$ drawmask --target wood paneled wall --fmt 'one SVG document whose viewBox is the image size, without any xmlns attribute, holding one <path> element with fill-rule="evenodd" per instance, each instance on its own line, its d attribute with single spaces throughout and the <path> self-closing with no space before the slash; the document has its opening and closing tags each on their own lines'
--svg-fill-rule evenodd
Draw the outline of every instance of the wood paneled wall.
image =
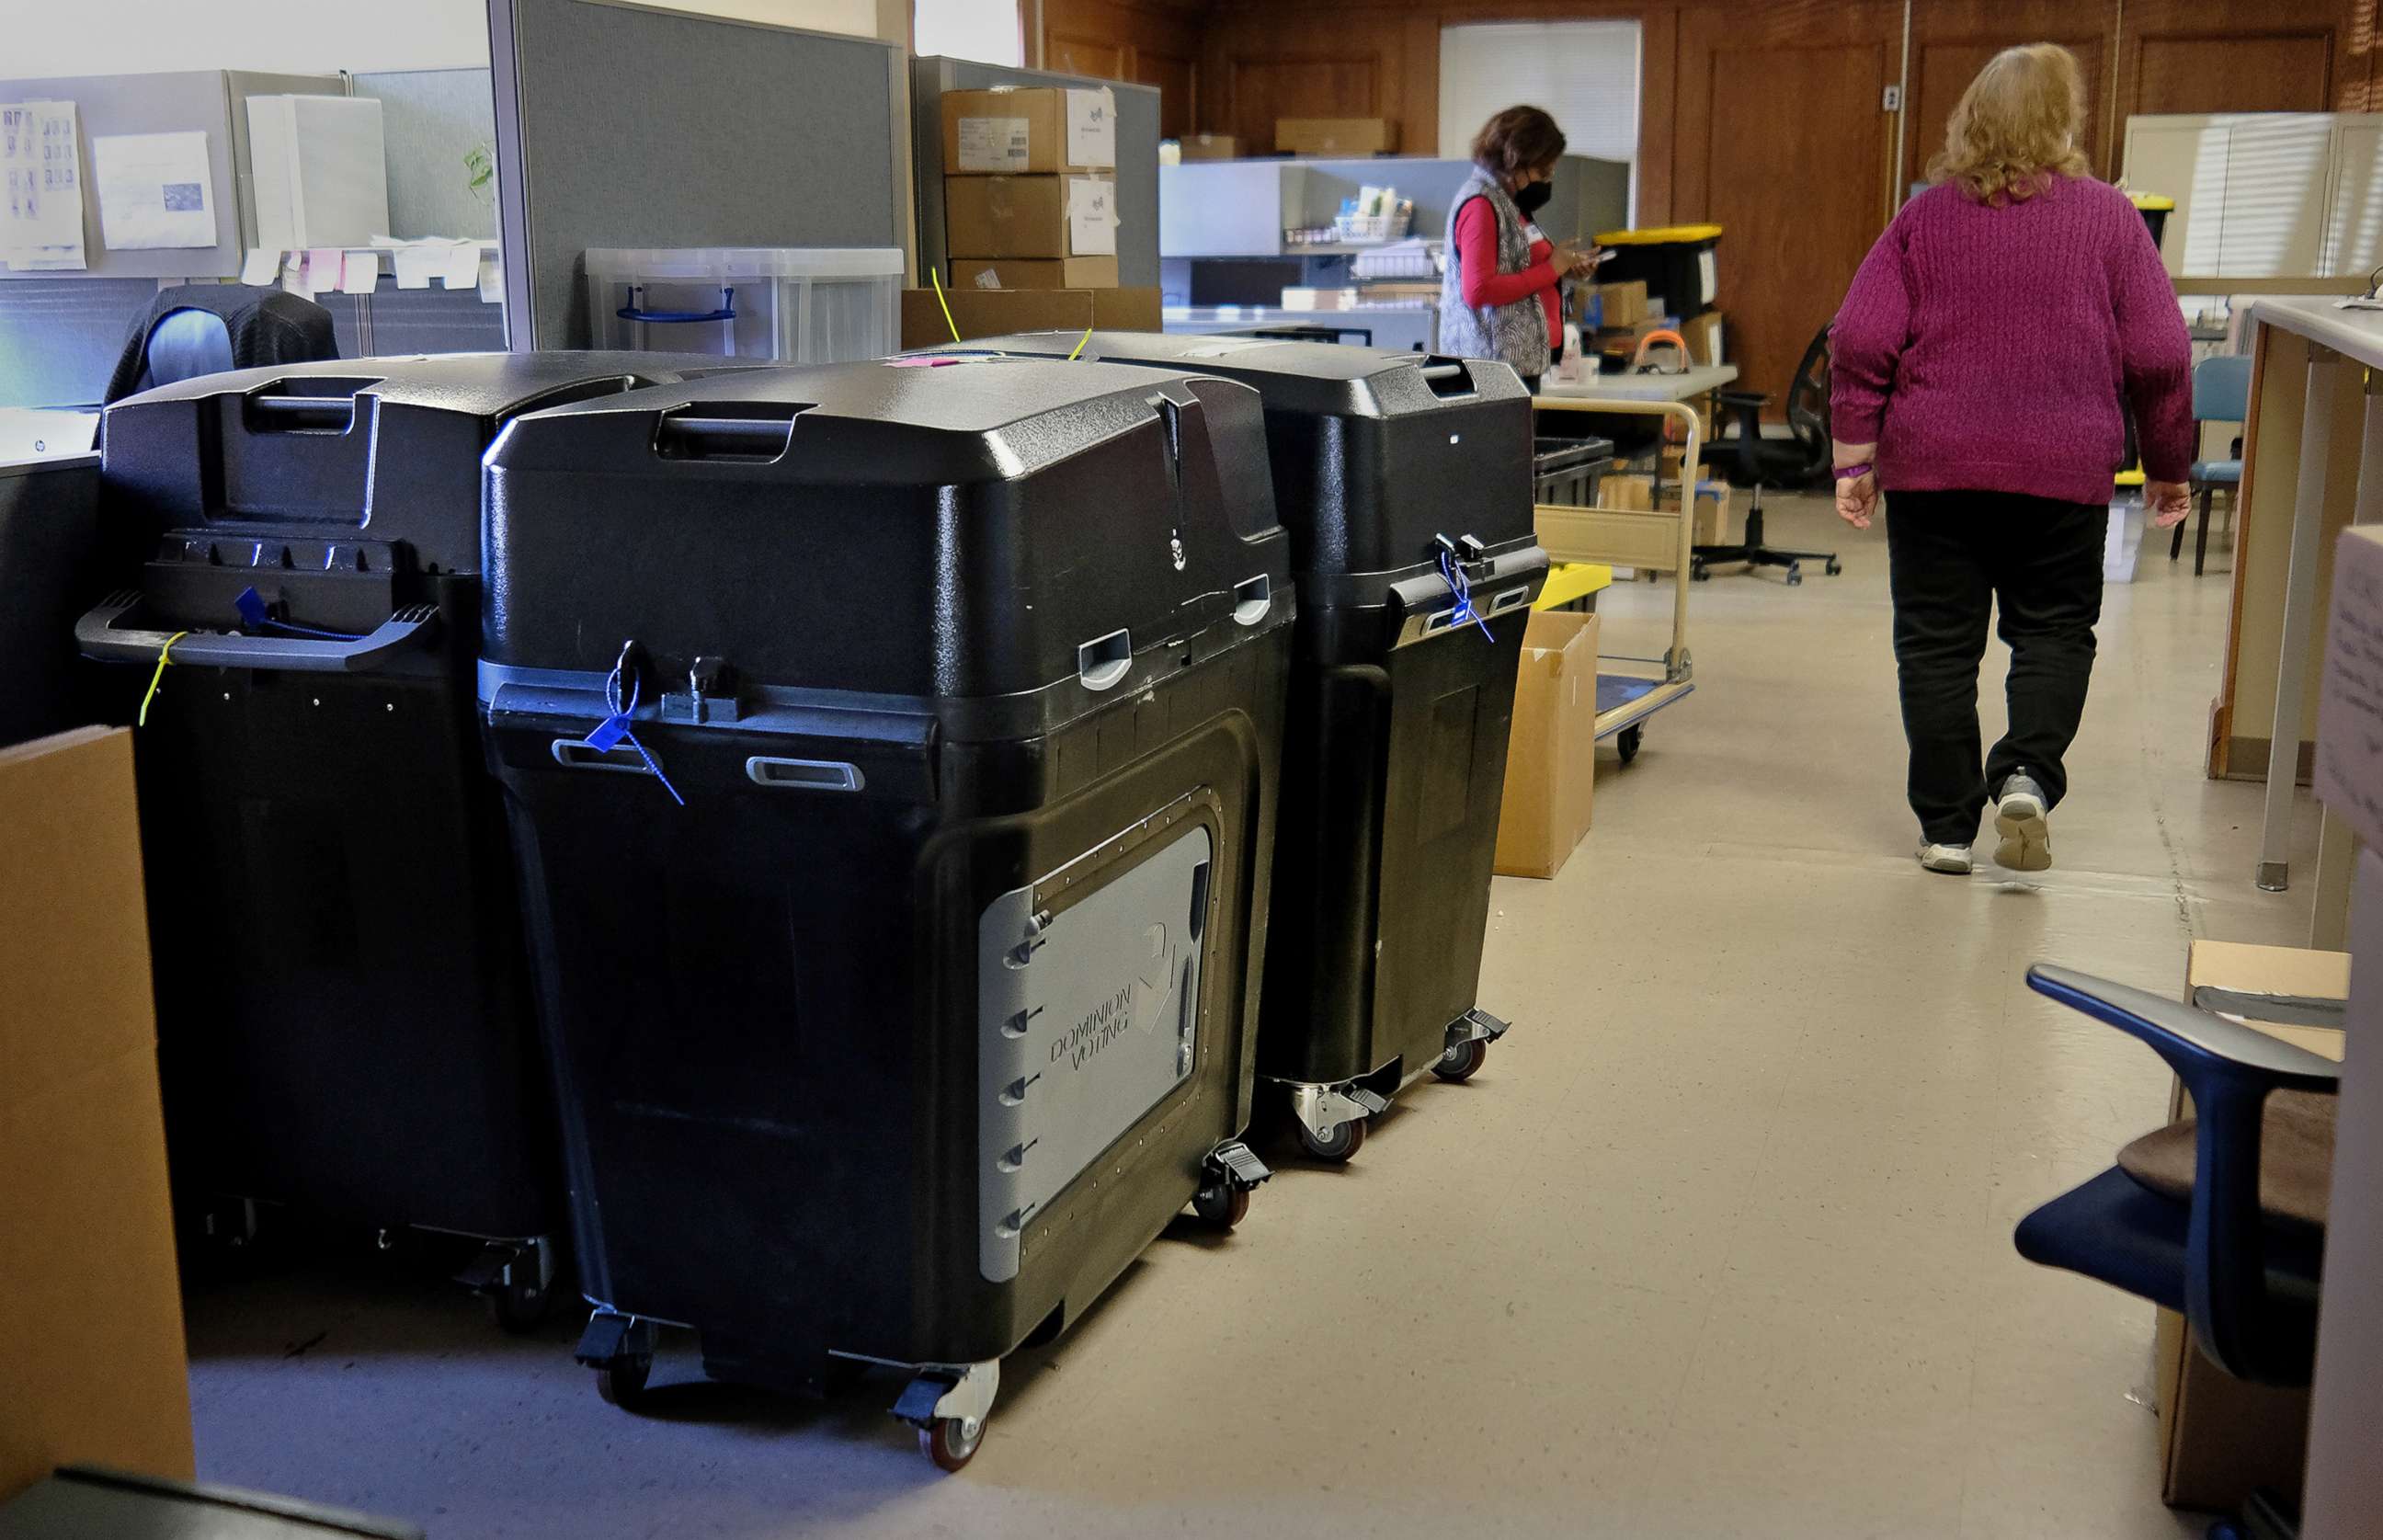
<svg viewBox="0 0 2383 1540">
<path fill-rule="evenodd" d="M 1217 0 L 1198 15 L 1197 129 L 1236 134 L 1256 152 L 1271 148 L 1274 118 L 1285 116 L 1383 117 L 1398 121 L 1404 154 L 1462 154 L 1462 146 L 1438 144 L 1438 30 L 1460 21 L 1615 17 L 1640 20 L 1644 53 L 1638 205 L 1642 223 L 1713 219 L 1726 226 L 1722 278 L 1736 358 L 1752 388 L 1781 392 L 1809 335 L 1828 317 L 1871 241 L 1940 144 L 1953 105 L 1979 66 L 2000 47 L 2049 38 L 2075 49 L 2089 72 L 2089 152 L 2100 175 L 2115 175 L 2127 115 L 2160 112 L 2383 109 L 2383 70 L 2377 70 L 2377 0 L 1914 0 L 1907 73 L 1901 0 Z M 1902 118 L 1883 109 L 1883 89 L 1902 80 L 1907 98 Z"/>
<path fill-rule="evenodd" d="M 1177 138 L 1197 130 L 1201 35 L 1209 17 L 1200 0 L 1040 0 L 1042 68 L 1153 85 L 1161 91 L 1161 134 Z"/>
</svg>

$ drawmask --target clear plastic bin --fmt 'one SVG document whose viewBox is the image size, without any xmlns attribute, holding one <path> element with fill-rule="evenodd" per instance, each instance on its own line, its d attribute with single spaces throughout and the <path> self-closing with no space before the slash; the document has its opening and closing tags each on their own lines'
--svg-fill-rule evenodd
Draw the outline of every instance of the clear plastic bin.
<svg viewBox="0 0 2383 1540">
<path fill-rule="evenodd" d="M 768 359 L 785 363 L 816 363 L 875 359 L 896 351 L 903 256 L 896 249 L 708 248 L 704 249 L 588 249 L 586 262 L 592 347 Z"/>
</svg>

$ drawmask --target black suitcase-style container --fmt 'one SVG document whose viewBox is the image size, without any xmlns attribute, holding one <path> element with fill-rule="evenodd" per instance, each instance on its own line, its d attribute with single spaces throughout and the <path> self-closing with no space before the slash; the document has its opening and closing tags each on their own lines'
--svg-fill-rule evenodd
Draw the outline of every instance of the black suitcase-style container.
<svg viewBox="0 0 2383 1540">
<path fill-rule="evenodd" d="M 225 373 L 154 389 L 111 407 L 104 420 L 100 520 L 112 593 L 76 623 L 82 652 L 116 663 L 115 708 L 142 720 L 136 735 L 164 1093 L 177 1189 L 216 1235 L 242 1238 L 261 1201 L 377 1228 L 419 1227 L 495 1241 L 465 1271 L 509 1326 L 525 1325 L 543 1311 L 564 1214 L 549 1087 L 525 985 L 522 930 L 500 801 L 478 743 L 475 664 L 478 654 L 480 460 L 501 424 L 521 411 L 682 378 L 720 361 L 587 352 L 359 359 Z"/>
<path fill-rule="evenodd" d="M 821 1383 L 834 1360 L 895 1363 L 920 1371 L 895 1409 L 946 1469 L 972 1454 L 1006 1352 L 1082 1312 L 1186 1203 L 1229 1226 L 1266 1170 L 1239 1140 L 1248 1115 L 1292 601 L 1255 395 L 1239 385 L 1144 370 L 902 361 L 766 371 L 539 413 L 513 423 L 488 458 L 485 721 L 523 860 L 543 1007 L 558 1065 L 578 1255 L 594 1315 L 579 1350 L 611 1400 L 642 1394 L 660 1324 L 695 1327 L 710 1375 L 794 1389 Z"/>
<path fill-rule="evenodd" d="M 1102 360 L 1209 373 L 1254 387 L 1264 400 L 1279 516 L 1292 536 L 1300 598 L 1259 1060 L 1261 1075 L 1285 1090 L 1301 1143 L 1316 1158 L 1346 1161 L 1392 1094 L 1427 1071 L 1451 1081 L 1470 1078 L 1507 1026 L 1476 1003 L 1514 690 L 1525 621 L 1549 567 L 1533 525 L 1533 417 L 1527 390 L 1504 364 L 1366 348 L 1237 338 L 1096 332 L 1034 334 L 974 341 L 943 349 Z"/>
</svg>

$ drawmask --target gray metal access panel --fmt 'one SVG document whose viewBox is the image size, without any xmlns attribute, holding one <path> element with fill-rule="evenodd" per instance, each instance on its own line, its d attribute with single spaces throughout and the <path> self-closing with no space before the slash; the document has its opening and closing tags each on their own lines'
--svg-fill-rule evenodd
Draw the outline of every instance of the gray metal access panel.
<svg viewBox="0 0 2383 1540">
<path fill-rule="evenodd" d="M 980 926 L 980 1271 L 988 1281 L 1007 1282 L 1019 1274 L 1022 1234 L 1036 1214 L 1193 1073 L 1213 835 L 1205 823 L 1187 819 L 1135 848 L 1130 838 L 1109 841 L 1030 886 L 1003 894 L 982 913 Z M 1035 893 L 1063 890 L 1074 877 L 1100 885 L 1055 912 L 1039 909 Z"/>
</svg>

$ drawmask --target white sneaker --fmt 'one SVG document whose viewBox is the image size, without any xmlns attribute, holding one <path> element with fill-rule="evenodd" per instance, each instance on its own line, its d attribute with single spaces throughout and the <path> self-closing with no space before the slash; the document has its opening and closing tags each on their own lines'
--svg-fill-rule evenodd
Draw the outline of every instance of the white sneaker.
<svg viewBox="0 0 2383 1540">
<path fill-rule="evenodd" d="M 1995 861 L 2004 869 L 2016 871 L 2036 871 L 2049 869 L 2053 865 L 2047 821 L 2047 799 L 2038 784 L 2022 770 L 2006 779 L 1997 799 L 1995 824 L 2000 840 Z"/>
<path fill-rule="evenodd" d="M 1933 872 L 1967 876 L 1972 871 L 1973 863 L 1970 844 L 1965 844 L 1930 843 L 1922 845 L 1918 852 L 1918 860 L 1924 869 Z"/>
</svg>

